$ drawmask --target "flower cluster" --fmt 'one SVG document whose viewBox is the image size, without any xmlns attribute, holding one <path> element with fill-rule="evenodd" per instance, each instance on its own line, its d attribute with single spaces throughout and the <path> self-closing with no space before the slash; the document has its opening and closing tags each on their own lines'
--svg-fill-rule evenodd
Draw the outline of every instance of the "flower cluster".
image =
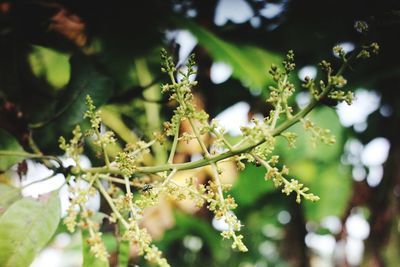
<svg viewBox="0 0 400 267">
<path fill-rule="evenodd" d="M 77 164 L 70 171 L 68 183 L 71 197 L 71 204 L 64 222 L 70 231 L 74 231 L 76 227 L 89 231 L 90 236 L 87 241 L 94 255 L 105 260 L 109 256 L 102 242 L 98 223 L 93 220 L 93 213 L 84 206 L 88 198 L 98 191 L 112 210 L 107 216 L 109 221 L 123 226 L 121 233 L 122 239 L 130 242 L 146 260 L 163 267 L 169 266 L 159 249 L 153 245 L 151 235 L 141 224 L 147 207 L 158 205 L 164 198 L 171 198 L 177 201 L 192 200 L 198 208 L 204 207 L 214 214 L 215 218 L 226 223 L 227 229 L 221 233 L 222 237 L 232 241 L 232 248 L 241 251 L 248 251 L 240 232 L 243 226 L 234 212 L 237 205 L 233 197 L 229 193 L 230 185 L 222 183 L 219 161 L 230 160 L 235 161 L 239 170 L 246 168 L 246 162 L 264 166 L 266 170 L 265 180 L 270 181 L 286 195 L 295 194 L 298 204 L 302 200 L 317 201 L 319 197 L 309 192 L 308 188 L 294 178 L 288 178 L 289 168 L 278 163 L 279 157 L 273 154 L 277 137 L 286 138 L 290 147 L 294 147 L 297 134 L 285 130 L 294 124 L 301 121 L 306 131 L 311 133 L 311 140 L 331 144 L 336 141 L 329 131 L 319 127 L 305 117 L 322 99 L 329 98 L 350 104 L 353 99 L 353 93 L 342 89 L 348 83 L 342 73 L 352 60 L 365 57 L 378 52 L 379 46 L 374 43 L 348 55 L 339 45 L 334 48 L 334 52 L 343 62 L 342 68 L 335 72 L 331 64 L 324 60 L 319 65 L 325 78 L 317 82 L 307 76 L 302 86 L 308 89 L 313 98 L 304 109 L 296 110 L 289 105 L 296 88 L 291 81 L 291 74 L 295 67 L 293 51 L 289 51 L 280 67 L 273 65 L 269 71 L 274 83 L 266 100 L 270 108 L 265 119 L 252 119 L 252 125 L 241 128 L 242 135 L 239 142 L 232 144 L 225 138 L 225 132 L 215 119 L 210 121 L 209 115 L 194 104 L 193 88 L 198 83 L 190 78 L 196 73 L 194 57 L 190 56 L 184 69 L 179 69 L 165 50 L 161 51 L 162 66 L 161 71 L 169 75 L 170 82 L 161 86 L 162 93 L 169 93 L 169 98 L 175 105 L 174 113 L 171 119 L 164 123 L 164 132 L 156 134 L 150 142 L 139 141 L 134 144 L 127 144 L 124 150 L 112 158 L 106 148 L 117 141 L 113 132 L 106 129 L 101 124 L 100 110 L 96 110 L 92 100 L 88 95 L 86 101 L 89 110 L 83 115 L 90 120 L 91 128 L 84 133 L 92 143 L 101 150 L 104 166 L 83 169 L 79 163 L 80 156 L 83 152 L 83 135 L 79 125 L 74 129 L 72 139 L 68 142 L 61 136 L 60 146 Z M 173 163 L 179 142 L 197 142 L 202 152 L 202 158 L 193 162 Z M 176 173 L 185 170 L 208 166 L 212 169 L 210 180 L 202 184 L 194 177 L 188 177 L 183 183 L 174 180 Z M 151 149 L 154 143 L 169 143 L 167 162 L 155 166 L 142 159 L 157 151 Z M 178 81 L 178 73 L 182 78 Z M 365 28 L 361 23 L 358 27 Z"/>
</svg>

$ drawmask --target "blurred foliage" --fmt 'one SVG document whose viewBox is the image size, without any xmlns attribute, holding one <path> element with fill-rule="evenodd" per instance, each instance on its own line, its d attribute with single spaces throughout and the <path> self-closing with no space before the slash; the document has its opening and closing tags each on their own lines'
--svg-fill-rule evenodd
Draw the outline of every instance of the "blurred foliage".
<svg viewBox="0 0 400 267">
<path fill-rule="evenodd" d="M 297 70 L 326 58 L 335 61 L 330 49 L 336 44 L 344 42 L 358 43 L 363 39 L 379 42 L 382 53 L 371 63 L 353 66 L 349 76 L 350 88 L 364 88 L 377 91 L 381 97 L 381 106 L 389 107 L 392 113 L 385 117 L 377 110 L 369 116 L 367 130 L 360 132 L 341 126 L 333 106 L 321 106 L 309 117 L 316 123 L 331 130 L 338 142 L 333 146 L 320 145 L 314 148 L 306 135 L 301 134 L 301 125 L 292 126 L 291 131 L 300 134 L 295 148 L 289 149 L 283 137 L 275 151 L 289 167 L 290 173 L 312 189 L 322 199 L 317 203 L 292 204 L 294 199 L 287 199 L 278 194 L 271 184 L 264 181 L 264 170 L 252 164 L 237 176 L 232 192 L 239 205 L 237 212 L 245 226 L 245 236 L 250 250 L 246 255 L 230 251 L 229 245 L 220 241 L 219 234 L 211 225 L 212 217 L 204 209 L 191 214 L 177 204 L 174 213 L 175 226 L 165 231 L 158 243 L 173 266 L 309 266 L 317 254 L 305 244 L 306 233 L 333 235 L 338 240 L 345 240 L 346 234 L 344 227 L 337 234 L 323 227 L 321 223 L 326 216 L 336 216 L 343 224 L 356 207 L 364 206 L 370 211 L 369 221 L 371 228 L 361 266 L 396 266 L 400 260 L 398 253 L 399 237 L 399 171 L 400 150 L 399 107 L 400 66 L 399 62 L 400 6 L 396 0 L 370 1 L 307 1 L 303 0 L 268 1 L 269 5 L 282 5 L 283 12 L 272 18 L 263 16 L 261 10 L 266 7 L 267 1 L 245 1 L 253 11 L 252 19 L 260 20 L 259 26 L 253 26 L 250 18 L 240 23 L 229 22 L 218 26 L 213 23 L 218 5 L 225 1 L 155 0 L 139 1 L 0 1 L 0 150 L 11 150 L 35 152 L 38 147 L 45 154 L 61 154 L 56 141 L 60 135 L 67 136 L 75 124 L 82 124 L 85 96 L 90 94 L 96 106 L 102 107 L 102 116 L 105 126 L 116 132 L 118 138 L 126 142 L 134 142 L 139 138 L 147 139 L 149 125 L 148 104 L 159 104 L 161 120 L 169 117 L 172 111 L 165 98 L 144 93 L 149 88 L 163 82 L 159 69 L 159 48 L 166 47 L 178 56 L 180 47 L 166 33 L 181 29 L 189 30 L 198 42 L 194 50 L 197 54 L 199 84 L 196 96 L 210 114 L 215 115 L 239 101 L 247 101 L 251 107 L 249 117 L 257 113 L 267 114 L 270 107 L 254 95 L 267 92 L 270 81 L 267 71 L 270 64 L 279 62 L 286 51 L 292 48 L 296 54 Z M 391 148 L 388 161 L 384 164 L 384 177 L 380 185 L 372 189 L 365 181 L 353 182 L 351 166 L 341 164 L 344 146 L 349 137 L 358 138 L 364 145 L 378 135 L 390 140 Z M 17 189 L 0 183 L 0 224 L 8 223 L 6 215 L 16 209 L 27 209 Z M 231 65 L 234 73 L 228 80 L 218 85 L 211 83 L 210 70 L 212 63 L 221 61 Z M 366 20 L 369 26 L 369 34 L 365 36 L 356 33 L 353 28 L 355 20 Z M 15 157 L 0 157 L 0 171 L 4 172 L 21 159 Z M 145 79 L 138 65 L 144 58 L 148 77 Z M 115 239 L 109 235 L 107 239 L 112 251 L 117 251 Z M 93 164 L 98 163 L 96 152 L 94 148 L 88 156 Z M 120 249 L 120 263 L 126 260 L 127 247 Z M 43 212 L 41 204 L 28 200 L 37 212 Z M 11 238 L 5 227 L 0 227 L 0 234 Z M 0 253 L 13 255 L 10 249 L 1 248 Z M 9 176 L 2 172 L 0 181 L 9 181 Z M 14 225 L 24 227 L 27 223 L 23 222 L 10 222 Z M 114 148 L 114 153 L 121 150 L 122 142 Z M 43 247 L 50 237 L 39 241 Z M 344 259 L 337 266 L 347 266 Z M 282 216 L 289 214 L 289 220 L 283 220 Z M 131 257 L 131 263 L 137 263 L 137 258 Z M 182 157 L 190 157 L 183 150 Z M 88 267 L 96 265 L 85 261 Z M 15 238 L 25 238 L 17 234 Z"/>
<path fill-rule="evenodd" d="M 44 247 L 51 238 L 56 230 L 60 220 L 60 203 L 58 193 L 55 192 L 36 200 L 29 198 L 20 199 L 11 205 L 0 218 L 0 236 L 2 241 L 0 244 L 0 264 L 5 267 L 12 266 L 28 266 L 32 260 L 36 257 L 37 251 Z"/>
<path fill-rule="evenodd" d="M 0 150 L 8 150 L 19 151 L 23 152 L 23 149 L 16 138 L 15 138 L 6 131 L 2 129 L 0 129 Z M 7 170 L 15 164 L 19 162 L 22 158 L 15 156 L 10 156 L 6 158 L 2 158 L 0 162 L 0 171 L 5 171 Z"/>
</svg>

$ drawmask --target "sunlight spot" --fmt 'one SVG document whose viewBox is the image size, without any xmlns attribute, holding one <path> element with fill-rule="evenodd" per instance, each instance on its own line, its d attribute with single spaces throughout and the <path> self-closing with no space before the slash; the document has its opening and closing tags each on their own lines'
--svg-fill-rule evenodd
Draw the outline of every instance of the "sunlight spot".
<svg viewBox="0 0 400 267">
<path fill-rule="evenodd" d="M 351 266 L 359 266 L 362 260 L 364 249 L 364 245 L 362 240 L 350 237 L 348 237 L 346 241 L 345 249 L 346 253 L 346 258 L 348 262 Z"/>
<path fill-rule="evenodd" d="M 393 109 L 390 105 L 386 104 L 385 104 L 383 105 L 382 105 L 379 111 L 382 116 L 384 117 L 388 117 L 392 115 L 393 113 Z"/>
<path fill-rule="evenodd" d="M 229 107 L 217 115 L 216 119 L 218 120 L 220 126 L 224 128 L 230 135 L 236 136 L 241 134 L 240 127 L 243 126 L 249 125 L 248 117 L 248 113 L 250 109 L 250 105 L 248 103 L 241 101 Z"/>
<path fill-rule="evenodd" d="M 264 8 L 259 11 L 261 15 L 268 19 L 271 19 L 277 16 L 283 12 L 284 8 L 284 4 L 282 3 L 269 3 L 265 4 Z"/>
<path fill-rule="evenodd" d="M 317 68 L 315 66 L 311 65 L 307 65 L 303 67 L 298 71 L 298 77 L 303 81 L 305 78 L 307 76 L 312 79 L 316 79 L 315 78 L 317 75 Z"/>
<path fill-rule="evenodd" d="M 369 235 L 370 231 L 370 227 L 368 223 L 365 218 L 360 214 L 357 213 L 350 215 L 347 219 L 345 224 L 346 230 L 349 236 L 354 238 L 357 239 L 362 240 L 366 239 Z"/>
<path fill-rule="evenodd" d="M 335 238 L 331 235 L 319 235 L 315 233 L 308 233 L 305 238 L 305 242 L 308 247 L 312 249 L 317 253 L 323 256 L 327 257 L 332 256 L 335 248 L 336 242 Z"/>
<path fill-rule="evenodd" d="M 203 246 L 203 242 L 202 239 L 196 236 L 190 235 L 188 235 L 184 237 L 183 241 L 183 245 L 188 249 L 194 252 L 198 252 Z"/>
<path fill-rule="evenodd" d="M 365 121 L 366 122 L 356 123 L 353 125 L 355 131 L 359 133 L 363 132 L 367 129 L 368 125 L 369 124 Z"/>
<path fill-rule="evenodd" d="M 390 143 L 387 139 L 382 137 L 378 137 L 369 142 L 365 147 L 362 153 L 361 158 L 363 164 L 368 166 L 377 165 L 381 165 L 387 160 L 389 152 L 390 147 Z"/>
<path fill-rule="evenodd" d="M 342 227 L 342 226 L 341 222 L 339 218 L 335 216 L 327 216 L 322 220 L 321 225 L 326 228 L 333 234 L 337 234 L 341 231 Z"/>
<path fill-rule="evenodd" d="M 178 65 L 183 64 L 192 52 L 197 43 L 197 39 L 190 31 L 186 30 L 177 30 L 176 33 L 175 38 L 175 42 L 180 45 L 179 52 L 179 58 Z"/>
<path fill-rule="evenodd" d="M 214 216 L 212 220 L 212 226 L 217 230 L 222 232 L 223 231 L 227 231 L 229 230 L 229 226 L 225 221 L 225 217 L 218 219 Z"/>
<path fill-rule="evenodd" d="M 259 245 L 258 250 L 261 255 L 271 261 L 272 261 L 276 260 L 279 256 L 276 246 L 274 243 L 275 242 L 268 241 L 264 241 Z"/>
<path fill-rule="evenodd" d="M 284 210 L 283 210 L 279 212 L 278 217 L 278 221 L 282 224 L 286 224 L 290 222 L 291 218 L 291 217 L 290 213 Z"/>
<path fill-rule="evenodd" d="M 365 168 L 363 166 L 357 165 L 353 167 L 352 171 L 352 175 L 354 180 L 359 182 L 365 179 L 367 174 Z"/>
<path fill-rule="evenodd" d="M 184 76 L 180 73 L 179 72 L 176 74 L 176 78 L 179 83 L 183 78 Z M 197 74 L 192 74 L 191 76 L 190 74 L 189 81 L 193 82 L 194 81 L 195 81 Z M 187 69 L 189 69 L 185 66 L 181 66 L 183 67 L 179 68 L 179 71 L 182 71 L 183 73 L 187 73 Z M 192 67 L 194 68 L 193 69 L 197 71 L 198 67 L 196 65 Z"/>
<path fill-rule="evenodd" d="M 303 109 L 304 108 L 309 104 L 311 100 L 311 96 L 309 92 L 299 92 L 296 96 L 295 100 L 299 108 Z"/>
<path fill-rule="evenodd" d="M 232 75 L 233 71 L 232 67 L 230 65 L 223 62 L 214 62 L 211 67 L 210 71 L 210 75 L 211 81 L 215 84 L 219 84 L 224 82 L 229 79 L 230 76 Z"/>
<path fill-rule="evenodd" d="M 250 20 L 250 24 L 251 24 L 253 28 L 259 28 L 261 25 L 261 18 L 257 16 L 253 17 Z"/>
<path fill-rule="evenodd" d="M 251 7 L 246 1 L 242 0 L 220 0 L 217 5 L 215 13 L 214 21 L 216 25 L 221 26 L 225 25 L 228 21 L 232 21 L 234 23 L 243 23 L 247 21 L 254 16 L 254 12 Z"/>
<path fill-rule="evenodd" d="M 354 50 L 355 48 L 355 47 L 354 43 L 350 42 L 343 42 L 338 44 L 340 46 L 341 46 L 345 53 L 348 53 Z M 333 53 L 335 57 L 340 57 L 334 53 Z"/>
<path fill-rule="evenodd" d="M 264 235 L 269 238 L 274 239 L 282 239 L 284 234 L 281 228 L 278 227 L 273 224 L 267 224 L 263 226 L 261 232 L 262 230 L 263 235 Z"/>
<path fill-rule="evenodd" d="M 358 123 L 366 122 L 367 119 L 370 114 L 379 108 L 380 100 L 380 96 L 376 92 L 360 89 L 355 92 L 355 99 L 352 105 L 348 105 L 345 103 L 341 103 L 337 105 L 337 112 L 339 116 L 340 121 L 342 125 L 348 127 Z"/>
<path fill-rule="evenodd" d="M 381 181 L 383 177 L 384 172 L 383 167 L 382 165 L 378 165 L 376 166 L 370 166 L 369 169 L 367 178 L 367 182 L 370 187 L 374 187 L 378 186 Z"/>
</svg>

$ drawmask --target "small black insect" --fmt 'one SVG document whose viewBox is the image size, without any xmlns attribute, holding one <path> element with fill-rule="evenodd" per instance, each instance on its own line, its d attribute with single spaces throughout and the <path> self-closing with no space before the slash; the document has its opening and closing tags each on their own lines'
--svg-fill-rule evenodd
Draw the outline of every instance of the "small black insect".
<svg viewBox="0 0 400 267">
<path fill-rule="evenodd" d="M 145 184 L 141 189 L 142 192 L 149 192 L 152 188 L 153 190 L 153 185 L 151 184 Z"/>
</svg>

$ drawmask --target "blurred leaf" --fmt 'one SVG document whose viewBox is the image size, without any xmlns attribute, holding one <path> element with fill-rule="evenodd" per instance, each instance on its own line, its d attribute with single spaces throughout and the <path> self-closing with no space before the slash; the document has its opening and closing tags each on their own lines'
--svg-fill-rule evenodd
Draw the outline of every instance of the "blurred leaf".
<svg viewBox="0 0 400 267">
<path fill-rule="evenodd" d="M 280 64 L 282 57 L 276 54 L 254 46 L 244 45 L 240 45 L 228 42 L 221 39 L 211 32 L 195 23 L 186 20 L 178 22 L 179 26 L 186 28 L 198 39 L 199 44 L 203 46 L 208 51 L 215 61 L 221 61 L 232 66 L 234 77 L 241 80 L 244 84 L 252 89 L 256 89 L 259 90 L 265 87 L 271 80 L 270 76 L 268 74 L 268 70 L 271 64 Z"/>
<path fill-rule="evenodd" d="M 118 265 L 119 267 L 123 267 L 128 266 L 129 261 L 130 249 L 131 248 L 130 245 L 129 241 L 125 240 L 120 240 L 118 243 Z M 121 227 L 120 228 L 121 230 Z"/>
<path fill-rule="evenodd" d="M 174 250 L 173 242 L 179 241 L 181 244 L 181 240 L 188 234 L 193 235 L 200 237 L 205 244 L 205 247 L 209 248 L 213 254 L 213 258 L 217 258 L 221 255 L 218 255 L 222 249 L 220 245 L 220 237 L 217 231 L 211 227 L 210 223 L 204 220 L 183 213 L 177 212 L 175 214 L 176 226 L 168 231 L 166 231 L 163 238 L 159 243 L 158 247 L 163 251 Z"/>
<path fill-rule="evenodd" d="M 263 195 L 274 190 L 275 190 L 273 184 L 269 181 L 265 181 L 264 177 L 265 173 L 265 168 L 261 167 L 257 167 L 252 164 L 247 164 L 247 165 L 244 171 L 240 172 L 239 177 L 231 192 L 237 203 L 241 206 L 245 206 L 253 204 L 259 198 Z"/>
<path fill-rule="evenodd" d="M 315 166 L 316 170 L 308 173 L 313 176 L 308 176 L 304 173 L 304 169 L 301 165 L 305 162 L 300 161 L 298 165 L 292 165 L 291 170 L 292 174 L 301 178 L 301 181 L 304 182 L 307 187 L 309 187 L 311 192 L 319 196 L 320 200 L 314 203 L 307 201 L 305 201 L 301 204 L 304 205 L 306 219 L 309 220 L 319 221 L 327 216 L 336 216 L 341 217 L 345 211 L 349 200 L 351 196 L 352 184 L 351 176 L 346 168 L 340 165 L 335 162 L 330 165 L 325 165 Z"/>
<path fill-rule="evenodd" d="M 288 131 L 296 133 L 298 137 L 295 144 L 297 146 L 293 149 L 289 149 L 286 140 L 280 139 L 277 146 L 280 155 L 284 156 L 286 163 L 290 166 L 291 162 L 297 162 L 301 158 L 314 159 L 323 162 L 334 161 L 338 160 L 342 150 L 343 137 L 342 136 L 344 130 L 341 125 L 334 109 L 326 107 L 321 107 L 312 111 L 307 117 L 318 126 L 324 129 L 329 129 L 336 139 L 336 143 L 333 145 L 327 145 L 317 141 L 316 145 L 314 146 L 311 140 L 311 136 L 309 132 L 306 132 L 301 122 L 288 129 Z"/>
<path fill-rule="evenodd" d="M 24 151 L 17 140 L 11 135 L 6 131 L 2 129 L 0 129 L 0 150 L 9 151 Z M 0 154 L 0 172 L 8 169 L 15 164 L 23 159 L 23 158 L 15 156 L 1 156 Z"/>
<path fill-rule="evenodd" d="M 101 118 L 103 123 L 112 130 L 126 143 L 136 143 L 138 139 L 138 138 L 132 130 L 128 128 L 122 119 L 121 113 L 118 111 L 118 107 L 109 105 L 105 106 L 101 109 Z"/>
<path fill-rule="evenodd" d="M 29 55 L 29 62 L 32 68 L 34 74 L 39 77 L 45 77 L 48 83 L 54 87 L 58 89 L 63 87 L 69 82 L 70 74 L 69 55 L 62 53 L 56 51 L 51 49 L 40 46 L 33 46 L 33 51 Z"/>
<path fill-rule="evenodd" d="M 37 140 L 39 144 L 43 145 L 44 142 L 50 143 L 47 145 L 54 145 L 54 140 L 57 140 L 59 136 L 69 136 L 75 125 L 82 122 L 84 113 L 87 109 L 86 104 L 86 96 L 90 95 L 93 100 L 95 106 L 100 107 L 109 99 L 113 92 L 113 81 L 107 76 L 99 72 L 89 58 L 81 54 L 71 56 L 71 78 L 65 91 L 58 103 L 55 112 L 49 120 L 48 125 L 36 132 L 34 136 L 40 136 Z"/>
<path fill-rule="evenodd" d="M 21 193 L 19 189 L 15 187 L 4 184 L 0 184 L 0 215 L 4 212 L 5 212 L 8 207 L 20 198 L 21 198 Z"/>
<path fill-rule="evenodd" d="M 20 267 L 29 266 L 38 252 L 44 247 L 51 238 L 56 230 L 60 220 L 61 211 L 58 190 L 46 195 L 43 195 L 41 199 L 37 200 L 30 198 L 25 198 L 18 201 L 11 205 L 7 210 L 0 218 L 0 266 L 7 267 Z"/>
<path fill-rule="evenodd" d="M 130 253 L 131 248 L 129 240 L 125 240 L 121 238 L 121 237 L 125 235 L 126 230 L 125 226 L 120 222 L 122 221 L 118 221 L 118 230 L 119 240 L 116 246 L 116 249 L 118 253 L 118 265 L 119 267 L 123 267 L 128 266 Z M 129 212 L 126 211 L 122 213 L 122 215 L 125 219 L 129 219 Z M 119 194 L 122 195 L 124 194 Z"/>
<path fill-rule="evenodd" d="M 68 125 L 68 131 L 76 124 L 83 120 L 83 113 L 87 110 L 86 101 L 86 96 L 90 95 L 95 105 L 99 107 L 105 103 L 112 94 L 113 90 L 113 85 L 111 79 L 107 76 L 99 72 L 89 58 L 79 54 L 71 57 L 71 78 L 64 96 L 60 102 L 60 109 L 64 110 L 63 115 L 55 122 L 64 125 Z"/>
</svg>

